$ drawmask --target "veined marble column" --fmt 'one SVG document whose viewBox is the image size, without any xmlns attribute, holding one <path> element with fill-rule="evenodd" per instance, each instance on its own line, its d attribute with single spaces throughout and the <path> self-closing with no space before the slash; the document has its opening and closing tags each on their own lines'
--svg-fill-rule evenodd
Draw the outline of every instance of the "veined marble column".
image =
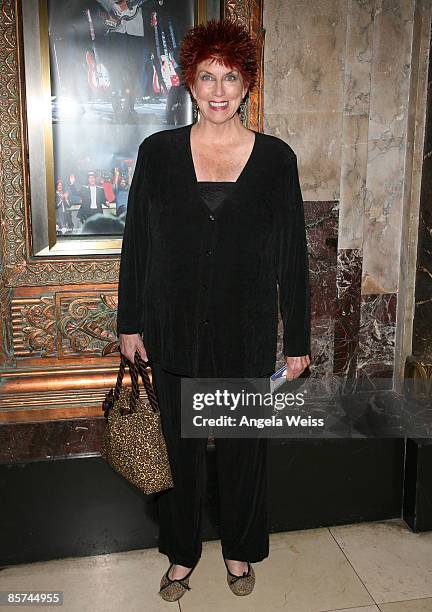
<svg viewBox="0 0 432 612">
<path fill-rule="evenodd" d="M 418 232 L 416 275 L 415 284 L 415 299 L 412 344 L 412 355 L 406 360 L 405 379 L 413 379 L 413 383 L 409 387 L 415 395 L 432 397 L 432 391 L 430 382 L 432 377 L 432 49 L 430 47 L 428 77 L 428 91 L 422 175 Z"/>
</svg>

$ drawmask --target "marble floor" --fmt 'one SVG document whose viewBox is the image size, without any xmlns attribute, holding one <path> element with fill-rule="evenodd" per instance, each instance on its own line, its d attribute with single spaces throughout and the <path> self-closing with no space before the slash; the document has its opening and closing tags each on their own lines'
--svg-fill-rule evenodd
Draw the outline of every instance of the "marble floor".
<svg viewBox="0 0 432 612">
<path fill-rule="evenodd" d="M 220 541 L 204 542 L 202 557 L 190 580 L 191 590 L 177 603 L 165 603 L 157 593 L 160 577 L 168 566 L 167 558 L 154 549 L 150 549 L 81 558 L 71 558 L 7 567 L 0 571 L 0 590 L 35 590 L 64 591 L 64 604 L 58 608 L 65 612 L 150 612 L 164 610 L 191 612 L 237 611 L 241 612 L 282 610 L 286 612 L 432 612 L 432 532 L 415 534 L 399 519 L 274 534 L 270 535 L 270 557 L 255 565 L 256 585 L 252 594 L 245 597 L 235 597 L 226 585 L 225 569 L 220 550 Z M 14 606 L 14 610 L 30 610 L 32 606 Z"/>
</svg>

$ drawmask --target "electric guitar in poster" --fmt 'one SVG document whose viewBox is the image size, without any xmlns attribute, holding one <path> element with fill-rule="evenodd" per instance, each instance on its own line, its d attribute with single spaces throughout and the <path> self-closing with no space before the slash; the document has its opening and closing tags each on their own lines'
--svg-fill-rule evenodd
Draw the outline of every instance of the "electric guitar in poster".
<svg viewBox="0 0 432 612">
<path fill-rule="evenodd" d="M 174 61 L 172 56 L 168 49 L 166 41 L 165 33 L 162 29 L 161 34 L 162 42 L 164 50 L 164 54 L 161 56 L 162 66 L 162 72 L 164 79 L 167 84 L 168 89 L 173 86 L 177 86 L 180 84 L 179 79 L 174 67 Z"/>
<path fill-rule="evenodd" d="M 161 30 L 161 38 L 164 49 L 164 53 L 161 53 L 159 38 L 159 29 L 156 10 L 152 13 L 151 24 L 154 29 L 155 39 L 155 45 L 158 59 L 161 65 L 161 72 L 167 91 L 174 85 L 175 86 L 179 85 L 179 80 L 174 68 L 173 60 L 168 50 L 165 34 L 163 30 Z M 156 92 L 160 92 L 161 88 L 155 69 L 154 68 L 153 83 L 153 87 Z"/>
<path fill-rule="evenodd" d="M 110 85 L 109 73 L 105 66 L 99 61 L 95 40 L 95 33 L 90 10 L 86 8 L 86 13 L 89 24 L 92 43 L 92 51 L 87 51 L 85 56 L 88 67 L 88 74 L 87 78 L 90 87 L 95 90 L 100 89 L 107 89 Z"/>
<path fill-rule="evenodd" d="M 120 25 L 122 21 L 129 21 L 135 18 L 140 7 L 147 0 L 117 0 L 116 4 L 121 13 L 119 15 L 100 9 L 100 15 L 105 28 L 110 31 L 114 30 Z"/>
</svg>

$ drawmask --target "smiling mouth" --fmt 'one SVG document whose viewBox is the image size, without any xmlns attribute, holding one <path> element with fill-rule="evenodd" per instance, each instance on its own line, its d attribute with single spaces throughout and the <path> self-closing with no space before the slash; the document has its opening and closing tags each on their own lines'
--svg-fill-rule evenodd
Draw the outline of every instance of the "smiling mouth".
<svg viewBox="0 0 432 612">
<path fill-rule="evenodd" d="M 215 110 L 222 110 L 228 107 L 228 101 L 219 102 L 211 101 L 209 102 L 210 108 L 211 108 Z"/>
</svg>

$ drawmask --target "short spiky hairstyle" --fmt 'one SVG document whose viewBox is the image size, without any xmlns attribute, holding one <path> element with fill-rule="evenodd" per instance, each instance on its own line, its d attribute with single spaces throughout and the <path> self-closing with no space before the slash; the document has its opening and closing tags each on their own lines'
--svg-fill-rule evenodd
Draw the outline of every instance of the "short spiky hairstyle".
<svg viewBox="0 0 432 612">
<path fill-rule="evenodd" d="M 256 42 L 242 25 L 230 19 L 224 19 L 220 21 L 212 20 L 194 27 L 187 32 L 181 44 L 180 59 L 185 83 L 189 89 L 194 84 L 198 64 L 204 60 L 212 59 L 230 68 L 236 68 L 248 84 L 250 89 L 256 85 L 258 71 Z"/>
</svg>

